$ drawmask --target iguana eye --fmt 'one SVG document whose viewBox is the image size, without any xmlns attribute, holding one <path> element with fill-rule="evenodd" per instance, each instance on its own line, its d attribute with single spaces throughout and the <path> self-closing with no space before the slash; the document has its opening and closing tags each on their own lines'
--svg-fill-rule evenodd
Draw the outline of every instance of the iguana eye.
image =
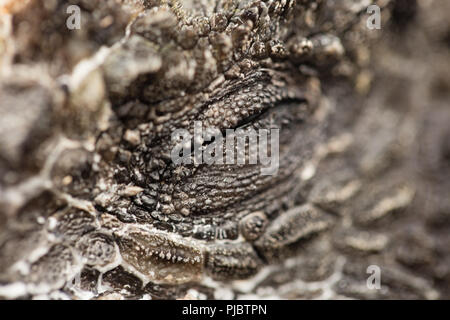
<svg viewBox="0 0 450 320">
<path fill-rule="evenodd" d="M 284 74 L 270 70 L 263 69 L 255 72 L 250 72 L 244 80 L 232 81 L 223 84 L 223 86 L 211 94 L 212 98 L 204 104 L 201 112 L 195 119 L 201 121 L 205 127 L 212 127 L 219 128 L 220 130 L 240 127 L 253 122 L 261 118 L 271 110 L 283 105 L 291 102 L 298 103 L 304 103 L 307 101 L 305 91 L 289 84 L 294 80 L 286 78 Z"/>
<path fill-rule="evenodd" d="M 243 119 L 238 123 L 237 128 L 243 128 L 247 126 L 253 126 L 256 128 L 265 127 L 280 128 L 285 127 L 289 124 L 295 122 L 301 122 L 305 120 L 309 112 L 307 103 L 305 99 L 296 98 L 294 99 L 283 99 L 274 103 L 271 106 L 264 109 L 257 113 Z"/>
<path fill-rule="evenodd" d="M 276 94 L 273 102 L 265 108 L 261 108 L 259 112 L 243 118 L 230 129 L 244 130 L 244 132 L 275 129 L 279 130 L 279 151 L 280 171 L 273 175 L 261 175 L 261 163 L 249 163 L 250 144 L 260 140 L 246 139 L 244 145 L 246 156 L 245 163 L 239 164 L 235 163 L 229 164 L 224 161 L 220 163 L 194 165 L 194 163 L 180 166 L 174 165 L 169 166 L 169 170 L 175 174 L 166 182 L 173 186 L 171 197 L 172 212 L 180 212 L 195 221 L 210 217 L 216 220 L 213 228 L 226 229 L 227 238 L 236 236 L 236 232 L 226 228 L 230 226 L 237 227 L 238 219 L 239 205 L 243 203 L 250 208 L 257 210 L 262 208 L 260 198 L 265 196 L 274 200 L 278 195 L 286 193 L 286 188 L 290 188 L 290 184 L 285 184 L 289 176 L 295 180 L 291 175 L 299 165 L 311 156 L 311 140 L 316 138 L 312 129 L 315 125 L 311 115 L 311 108 L 305 99 L 301 98 L 276 98 Z M 198 226 L 193 236 L 202 239 L 218 236 L 206 227 Z M 226 134 L 228 128 L 222 125 L 223 130 L 218 130 L 224 134 L 222 142 L 225 152 Z M 271 192 L 268 196 L 264 191 L 276 187 L 279 192 Z M 215 117 L 204 119 L 208 123 L 215 122 Z M 206 147 L 216 142 L 208 141 L 201 146 Z M 190 149 L 190 155 L 194 157 L 194 151 Z M 232 94 L 227 97 L 232 100 Z"/>
</svg>

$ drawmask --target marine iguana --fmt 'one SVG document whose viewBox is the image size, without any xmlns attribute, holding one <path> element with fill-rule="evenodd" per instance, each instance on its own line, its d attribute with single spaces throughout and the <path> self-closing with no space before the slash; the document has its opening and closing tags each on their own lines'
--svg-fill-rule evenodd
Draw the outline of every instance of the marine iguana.
<svg viewBox="0 0 450 320">
<path fill-rule="evenodd" d="M 149 1 L 145 0 L 65 1 L 6 1 L 1 21 L 0 166 L 0 293 L 3 298 L 103 299 L 244 298 L 404 298 L 433 299 L 449 297 L 450 271 L 449 149 L 450 133 L 448 50 L 449 22 L 441 13 L 448 4 L 419 4 L 414 1 L 373 1 L 381 10 L 381 30 L 367 28 L 369 1 L 286 0 L 248 1 Z M 279 171 L 273 175 L 259 175 L 260 165 L 175 165 L 170 158 L 172 132 L 180 128 L 191 130 L 195 121 L 224 130 L 232 128 L 280 128 Z M 81 28 L 68 29 L 69 4 L 79 7 Z M 379 267 L 381 287 L 373 289 L 367 286 L 371 266 Z"/>
</svg>

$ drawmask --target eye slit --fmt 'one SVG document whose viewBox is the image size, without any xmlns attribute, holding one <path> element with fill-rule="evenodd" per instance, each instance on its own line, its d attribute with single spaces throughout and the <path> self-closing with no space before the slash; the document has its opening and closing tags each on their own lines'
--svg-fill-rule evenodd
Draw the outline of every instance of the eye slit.
<svg viewBox="0 0 450 320">
<path fill-rule="evenodd" d="M 306 100 L 297 98 L 292 98 L 288 99 L 284 99 L 276 103 L 274 107 L 268 107 L 263 109 L 258 113 L 256 113 L 241 120 L 234 128 L 235 129 L 239 128 L 243 128 L 260 120 L 266 117 L 271 114 L 277 114 L 279 111 L 289 109 L 297 107 L 301 104 L 305 104 Z M 288 113 L 287 115 L 283 115 L 282 123 L 283 125 L 291 123 L 295 118 L 292 114 Z"/>
<path fill-rule="evenodd" d="M 235 129 L 245 127 L 250 124 L 253 123 L 261 118 L 267 114 L 271 108 L 266 108 L 262 110 L 260 111 L 262 112 L 256 113 L 245 118 L 238 122 L 238 123 L 235 127 Z"/>
<path fill-rule="evenodd" d="M 237 125 L 233 127 L 220 130 L 223 137 L 226 137 L 226 129 L 242 129 L 263 120 L 267 120 L 269 116 L 274 115 L 277 120 L 281 126 L 287 126 L 291 123 L 295 121 L 296 116 L 292 115 L 292 110 L 300 105 L 304 105 L 308 100 L 301 98 L 288 98 L 275 103 L 274 107 L 267 107 L 263 109 L 259 112 L 242 119 Z M 216 137 L 212 136 L 210 141 L 204 141 L 201 147 L 205 147 L 215 142 L 215 138 Z M 190 155 L 192 156 L 194 153 L 194 137 L 191 140 L 191 146 Z M 304 119 L 296 119 L 301 121 Z"/>
</svg>

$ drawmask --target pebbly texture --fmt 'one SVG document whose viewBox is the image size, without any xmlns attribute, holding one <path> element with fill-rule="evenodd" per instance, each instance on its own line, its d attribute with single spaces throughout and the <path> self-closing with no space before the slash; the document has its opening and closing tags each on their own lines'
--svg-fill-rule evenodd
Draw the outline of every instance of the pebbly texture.
<svg viewBox="0 0 450 320">
<path fill-rule="evenodd" d="M 150 1 L 144 0 L 52 1 L 5 1 L 0 23 L 0 297 L 8 299 L 23 298 L 82 299 L 267 298 L 450 299 L 450 172 L 449 45 L 450 25 L 445 14 L 450 8 L 446 2 L 389 0 L 373 1 L 382 8 L 381 30 L 371 30 L 366 26 L 368 1 L 287 0 L 279 1 Z M 255 129 L 280 128 L 280 167 L 276 175 L 260 175 L 260 165 L 175 165 L 170 159 L 172 131 L 182 128 L 193 131 L 195 121 L 202 121 L 204 127 Z M 67 6 L 74 4 L 81 8 L 81 29 L 72 31 L 66 28 Z M 381 290 L 371 290 L 366 286 L 369 265 L 381 267 Z"/>
</svg>

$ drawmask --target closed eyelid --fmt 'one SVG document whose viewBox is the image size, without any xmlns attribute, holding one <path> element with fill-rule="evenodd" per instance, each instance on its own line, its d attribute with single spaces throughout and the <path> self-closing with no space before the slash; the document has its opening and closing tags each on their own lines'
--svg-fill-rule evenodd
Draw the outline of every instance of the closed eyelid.
<svg viewBox="0 0 450 320">
<path fill-rule="evenodd" d="M 307 99 L 299 99 L 295 98 L 293 99 L 284 99 L 280 101 L 275 103 L 272 107 L 268 107 L 264 109 L 260 112 L 243 119 L 238 123 L 234 129 L 245 127 L 265 118 L 266 117 L 271 114 L 275 114 L 279 111 L 281 107 L 294 108 L 299 105 L 304 105 Z M 291 111 L 294 112 L 294 110 Z"/>
<path fill-rule="evenodd" d="M 257 82 L 251 85 L 232 92 L 208 105 L 207 109 L 200 114 L 197 120 L 202 121 L 206 127 L 215 127 L 221 130 L 241 127 L 255 121 L 266 114 L 269 111 L 275 109 L 281 104 L 294 102 L 303 104 L 308 102 L 308 99 L 301 93 L 291 91 L 286 83 L 277 80 L 269 82 Z"/>
</svg>

